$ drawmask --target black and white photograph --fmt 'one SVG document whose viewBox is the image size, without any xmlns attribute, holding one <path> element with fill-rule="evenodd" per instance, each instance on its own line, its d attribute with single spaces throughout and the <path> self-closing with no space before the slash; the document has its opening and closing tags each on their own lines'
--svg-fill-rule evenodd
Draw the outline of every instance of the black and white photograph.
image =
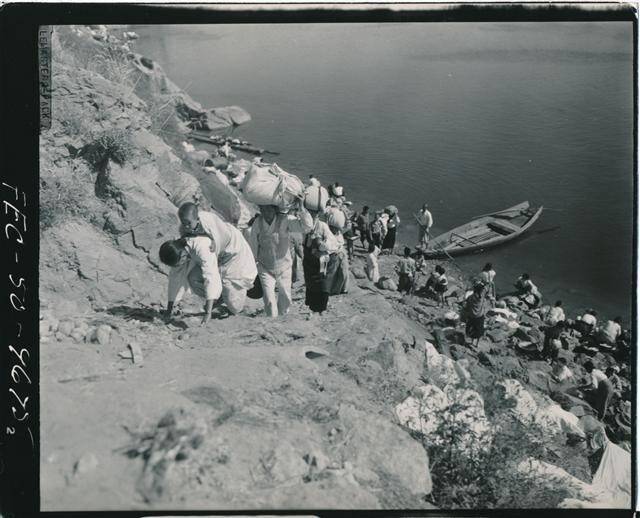
<svg viewBox="0 0 640 518">
<path fill-rule="evenodd" d="M 296 6 L 254 5 L 232 20 L 216 17 L 226 6 L 193 6 L 203 16 L 147 23 L 57 24 L 40 26 L 39 222 L 38 284 L 39 312 L 39 494 L 41 511 L 297 511 L 308 515 L 334 510 L 606 509 L 631 509 L 635 491 L 632 484 L 635 319 L 635 20 L 615 14 L 625 5 L 571 4 L 572 15 L 552 19 L 549 4 L 522 4 L 508 6 L 443 4 L 437 6 L 387 5 L 383 14 L 364 4 L 353 17 L 354 6 L 334 4 L 331 17 L 287 18 Z"/>
</svg>

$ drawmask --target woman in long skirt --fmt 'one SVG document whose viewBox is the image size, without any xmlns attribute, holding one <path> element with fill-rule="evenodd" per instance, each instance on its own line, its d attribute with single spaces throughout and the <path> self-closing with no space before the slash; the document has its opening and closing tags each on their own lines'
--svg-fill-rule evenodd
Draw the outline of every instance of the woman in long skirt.
<svg viewBox="0 0 640 518">
<path fill-rule="evenodd" d="M 314 312 L 323 313 L 326 309 L 330 292 L 332 275 L 330 275 L 331 259 L 324 272 L 321 264 L 320 257 L 329 254 L 335 254 L 339 248 L 338 244 L 327 224 L 318 219 L 318 213 L 311 212 L 314 219 L 314 226 L 312 231 L 305 235 L 304 240 L 303 265 L 305 284 L 305 304 Z"/>
<path fill-rule="evenodd" d="M 383 251 L 388 250 L 389 253 L 393 253 L 395 247 L 396 239 L 397 227 L 400 222 L 397 212 L 392 213 L 394 214 L 389 214 L 389 219 L 387 225 L 387 232 L 384 239 L 381 247 Z M 385 208 L 385 212 L 389 213 L 389 211 Z"/>
</svg>

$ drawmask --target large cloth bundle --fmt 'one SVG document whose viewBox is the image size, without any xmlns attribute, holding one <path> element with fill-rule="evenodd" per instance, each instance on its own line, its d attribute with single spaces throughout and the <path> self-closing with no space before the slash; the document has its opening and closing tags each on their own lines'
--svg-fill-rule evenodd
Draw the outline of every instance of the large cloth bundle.
<svg viewBox="0 0 640 518">
<path fill-rule="evenodd" d="M 295 176 L 283 170 L 275 163 L 269 166 L 253 164 L 247 172 L 242 185 L 242 190 L 245 196 L 248 201 L 257 205 L 275 205 L 282 209 L 287 209 L 292 207 L 296 201 L 304 198 L 305 188 L 303 183 Z"/>
<path fill-rule="evenodd" d="M 309 186 L 305 192 L 305 206 L 309 211 L 323 212 L 325 211 L 329 197 L 328 191 L 324 187 L 320 186 Z"/>
<path fill-rule="evenodd" d="M 335 207 L 327 209 L 327 222 L 330 227 L 334 227 L 342 230 L 346 224 L 346 217 L 345 213 L 341 210 Z"/>
</svg>

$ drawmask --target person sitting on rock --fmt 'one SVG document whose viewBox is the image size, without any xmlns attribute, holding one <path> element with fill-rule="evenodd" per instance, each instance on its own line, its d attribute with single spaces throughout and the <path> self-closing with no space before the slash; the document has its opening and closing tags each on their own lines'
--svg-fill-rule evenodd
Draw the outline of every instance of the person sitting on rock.
<svg viewBox="0 0 640 518">
<path fill-rule="evenodd" d="M 561 339 L 566 327 L 565 321 L 560 320 L 553 326 L 549 327 L 545 330 L 542 354 L 547 359 L 556 359 L 563 345 Z"/>
<path fill-rule="evenodd" d="M 566 319 L 565 314 L 562 307 L 562 301 L 558 300 L 554 305 L 547 313 L 545 319 L 545 323 L 550 326 L 554 326 L 556 324 L 561 321 L 565 321 Z"/>
<path fill-rule="evenodd" d="M 610 346 L 614 346 L 622 333 L 621 323 L 622 319 L 618 316 L 613 320 L 608 320 L 603 327 L 601 327 L 598 333 L 597 337 L 599 342 Z"/>
<path fill-rule="evenodd" d="M 181 236 L 185 237 L 208 236 L 211 240 L 211 249 L 216 255 L 222 283 L 222 298 L 230 313 L 237 314 L 243 310 L 246 300 L 246 291 L 253 287 L 257 272 L 256 262 L 250 247 L 240 231 L 231 224 L 226 222 L 219 216 L 211 212 L 201 211 L 194 203 L 188 202 L 180 206 L 178 214 L 181 223 L 180 230 Z"/>
<path fill-rule="evenodd" d="M 541 295 L 536 285 L 532 282 L 528 273 L 523 273 L 517 280 L 515 284 L 518 296 L 528 305 L 530 309 L 535 308 L 541 303 Z"/>
<path fill-rule="evenodd" d="M 414 259 L 410 255 L 412 250 L 408 247 L 404 247 L 404 256 L 398 263 L 395 269 L 399 276 L 398 287 L 398 291 L 406 293 L 410 295 L 414 289 L 414 284 L 416 269 L 416 264 Z"/>
<path fill-rule="evenodd" d="M 258 274 L 263 292 L 263 299 L 266 315 L 270 317 L 281 316 L 287 314 L 291 305 L 292 264 L 293 260 L 290 251 L 290 237 L 291 233 L 305 234 L 313 229 L 313 219 L 300 201 L 296 215 L 280 214 L 276 206 L 270 205 L 260 206 L 260 215 L 252 225 L 248 240 L 257 263 Z"/>
<path fill-rule="evenodd" d="M 561 383 L 570 381 L 573 377 L 573 373 L 568 367 L 566 358 L 561 357 L 554 360 L 552 370 L 550 376 L 553 381 L 557 383 Z"/>
<path fill-rule="evenodd" d="M 445 306 L 445 295 L 448 289 L 448 281 L 445 270 L 441 265 L 437 265 L 428 279 L 424 289 L 427 294 L 438 301 L 438 305 Z"/>
<path fill-rule="evenodd" d="M 373 242 L 369 243 L 368 253 L 366 259 L 365 271 L 369 280 L 373 282 L 374 284 L 378 282 L 380 277 L 379 273 L 378 256 L 381 250 Z"/>
<path fill-rule="evenodd" d="M 586 338 L 591 335 L 593 331 L 595 331 L 597 323 L 597 312 L 592 309 L 588 309 L 585 314 L 578 318 L 574 323 L 574 329 L 580 333 L 583 338 Z"/>
<path fill-rule="evenodd" d="M 217 256 L 211 250 L 211 239 L 205 236 L 199 236 L 169 241 L 162 244 L 159 251 L 160 260 L 170 268 L 168 290 L 168 301 L 164 318 L 169 319 L 172 314 L 175 304 L 180 301 L 185 294 L 192 292 L 205 300 L 205 313 L 200 325 L 205 325 L 209 322 L 214 304 L 220 297 L 222 293 L 222 282 L 218 269 Z"/>
</svg>

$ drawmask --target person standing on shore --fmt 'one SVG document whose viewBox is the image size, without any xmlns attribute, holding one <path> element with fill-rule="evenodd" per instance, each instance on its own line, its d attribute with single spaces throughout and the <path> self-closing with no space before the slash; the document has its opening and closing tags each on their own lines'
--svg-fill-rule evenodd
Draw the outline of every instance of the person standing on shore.
<svg viewBox="0 0 640 518">
<path fill-rule="evenodd" d="M 433 224 L 433 220 L 431 212 L 428 209 L 428 204 L 425 203 L 420 211 L 417 212 L 416 218 L 418 222 L 419 228 L 418 243 L 418 247 L 425 249 L 428 247 L 428 243 L 430 238 L 430 229 Z"/>
<path fill-rule="evenodd" d="M 387 250 L 391 255 L 394 251 L 396 240 L 397 228 L 400 222 L 397 209 L 393 210 L 396 207 L 385 209 L 385 213 L 388 214 L 387 231 L 385 236 L 381 247 L 383 251 Z"/>
<path fill-rule="evenodd" d="M 188 202 L 179 207 L 178 215 L 181 223 L 180 228 L 180 233 L 182 237 L 208 236 L 211 240 L 211 249 L 216 255 L 220 274 L 222 281 L 222 298 L 230 313 L 235 314 L 241 312 L 246 301 L 246 291 L 253 287 L 257 272 L 255 260 L 249 244 L 238 229 L 214 213 L 199 210 L 196 204 Z"/>
<path fill-rule="evenodd" d="M 291 305 L 292 264 L 293 260 L 290 251 L 290 233 L 300 233 L 305 234 L 313 228 L 313 220 L 301 201 L 296 216 L 278 213 L 278 207 L 271 205 L 260 205 L 260 215 L 252 225 L 249 237 L 249 243 L 256 259 L 258 272 L 263 292 L 263 299 L 266 316 L 275 317 L 287 314 Z"/>
<path fill-rule="evenodd" d="M 480 280 L 484 283 L 487 288 L 487 293 L 491 300 L 496 301 L 495 279 L 496 273 L 492 266 L 492 263 L 486 263 L 482 270 L 480 274 Z"/>
<path fill-rule="evenodd" d="M 382 230 L 381 211 L 376 211 L 373 220 L 370 225 L 371 240 L 380 250 L 382 243 Z"/>
<path fill-rule="evenodd" d="M 364 248 L 365 246 L 365 241 L 368 245 L 372 242 L 372 238 L 370 232 L 370 215 L 368 206 L 364 206 L 360 214 L 357 215 L 356 219 L 356 223 L 360 236 L 361 243 Z"/>
<path fill-rule="evenodd" d="M 416 263 L 414 259 L 410 257 L 411 251 L 410 247 L 404 247 L 404 257 L 397 263 L 396 270 L 399 276 L 398 285 L 398 292 L 405 292 L 409 295 L 413 293 L 416 268 Z"/>
<path fill-rule="evenodd" d="M 485 286 L 479 283 L 474 286 L 472 294 L 467 298 L 464 309 L 464 317 L 466 325 L 466 334 L 471 340 L 471 345 L 477 347 L 480 338 L 484 336 L 485 328 L 485 316 L 487 309 L 485 294 Z"/>
</svg>

